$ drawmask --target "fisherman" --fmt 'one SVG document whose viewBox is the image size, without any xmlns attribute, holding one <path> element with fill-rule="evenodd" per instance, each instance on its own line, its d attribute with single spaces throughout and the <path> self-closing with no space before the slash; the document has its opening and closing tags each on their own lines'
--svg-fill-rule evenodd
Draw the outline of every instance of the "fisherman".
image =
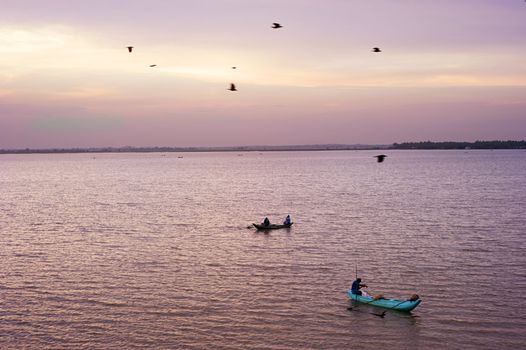
<svg viewBox="0 0 526 350">
<path fill-rule="evenodd" d="M 268 226 L 270 225 L 270 221 L 269 221 L 268 217 L 265 217 L 264 221 L 263 222 L 263 226 L 267 227 Z"/>
<path fill-rule="evenodd" d="M 290 215 L 287 215 L 287 216 L 283 223 L 285 225 L 289 225 L 291 224 L 291 220 Z"/>
<path fill-rule="evenodd" d="M 364 294 L 359 290 L 363 287 L 367 288 L 367 285 L 365 284 L 361 284 L 361 278 L 357 278 L 352 284 L 351 289 L 351 294 L 360 295 Z"/>
</svg>

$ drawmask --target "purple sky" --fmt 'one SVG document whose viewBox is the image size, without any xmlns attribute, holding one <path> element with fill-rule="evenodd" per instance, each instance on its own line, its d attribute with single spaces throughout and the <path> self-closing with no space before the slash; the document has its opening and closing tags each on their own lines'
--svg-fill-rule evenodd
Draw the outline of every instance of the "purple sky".
<svg viewBox="0 0 526 350">
<path fill-rule="evenodd" d="M 181 0 L 0 0 L 0 148 L 27 148 L 113 146 L 213 146 L 348 143 L 384 144 L 407 141 L 466 141 L 504 139 L 526 139 L 526 2 L 519 0 Z M 239 92 L 226 91 L 230 82 L 236 82 Z M 270 29 L 272 22 L 281 22 L 284 27 L 278 30 Z M 384 52 L 372 53 L 371 47 L 380 47 Z M 131 55 L 125 48 L 129 45 L 136 47 Z"/>
</svg>

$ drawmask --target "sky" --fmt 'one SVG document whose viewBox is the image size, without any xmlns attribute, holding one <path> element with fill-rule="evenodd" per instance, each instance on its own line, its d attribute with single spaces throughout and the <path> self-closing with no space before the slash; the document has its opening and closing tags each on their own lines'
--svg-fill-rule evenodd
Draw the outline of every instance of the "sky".
<svg viewBox="0 0 526 350">
<path fill-rule="evenodd" d="M 0 0 L 0 149 L 74 147 L 169 146 L 177 147 L 210 146 L 331 144 L 387 144 L 410 141 L 526 140 L 526 1 L 519 0 L 142 0 Z M 283 28 L 271 29 L 273 21 L 281 23 Z M 235 83 L 238 91 L 228 91 L 230 83 Z M 372 52 L 372 47 L 379 47 L 383 52 Z M 126 46 L 134 46 L 130 54 Z"/>
</svg>

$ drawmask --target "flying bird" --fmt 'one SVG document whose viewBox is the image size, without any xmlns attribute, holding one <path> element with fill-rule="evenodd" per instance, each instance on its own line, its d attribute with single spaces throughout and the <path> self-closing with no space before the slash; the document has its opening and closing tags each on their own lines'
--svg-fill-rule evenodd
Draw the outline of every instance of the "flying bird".
<svg viewBox="0 0 526 350">
<path fill-rule="evenodd" d="M 153 64 L 148 67 L 156 67 L 157 65 L 158 64 Z"/>
<path fill-rule="evenodd" d="M 133 46 L 127 46 L 128 51 L 131 53 L 133 49 Z"/>
<path fill-rule="evenodd" d="M 238 67 L 233 66 L 232 69 L 236 69 Z"/>
<path fill-rule="evenodd" d="M 386 155 L 380 154 L 382 155 L 373 156 L 377 158 L 377 162 L 380 163 L 384 161 L 385 157 L 387 157 Z"/>
<path fill-rule="evenodd" d="M 372 50 L 372 52 L 382 52 L 380 48 L 376 47 L 375 46 Z"/>
<path fill-rule="evenodd" d="M 227 90 L 233 91 L 237 91 L 237 90 L 234 83 L 231 83 L 230 86 L 231 87 Z"/>
<path fill-rule="evenodd" d="M 282 25 L 278 23 L 273 23 L 273 24 L 272 28 L 275 29 L 282 28 Z"/>
</svg>

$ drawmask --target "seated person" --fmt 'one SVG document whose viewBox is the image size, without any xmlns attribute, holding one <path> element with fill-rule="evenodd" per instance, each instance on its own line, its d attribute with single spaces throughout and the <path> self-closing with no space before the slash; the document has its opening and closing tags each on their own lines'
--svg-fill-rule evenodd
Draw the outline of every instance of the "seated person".
<svg viewBox="0 0 526 350">
<path fill-rule="evenodd" d="M 361 284 L 361 278 L 357 278 L 352 284 L 351 289 L 351 294 L 360 295 L 364 294 L 359 290 L 363 287 L 367 287 L 367 285 L 363 284 Z"/>
<path fill-rule="evenodd" d="M 290 215 L 287 215 L 287 216 L 283 223 L 285 225 L 289 225 L 291 224 L 291 220 Z"/>
<path fill-rule="evenodd" d="M 269 217 L 265 217 L 264 221 L 263 222 L 263 226 L 269 226 L 270 224 L 270 222 L 268 218 Z"/>
</svg>

